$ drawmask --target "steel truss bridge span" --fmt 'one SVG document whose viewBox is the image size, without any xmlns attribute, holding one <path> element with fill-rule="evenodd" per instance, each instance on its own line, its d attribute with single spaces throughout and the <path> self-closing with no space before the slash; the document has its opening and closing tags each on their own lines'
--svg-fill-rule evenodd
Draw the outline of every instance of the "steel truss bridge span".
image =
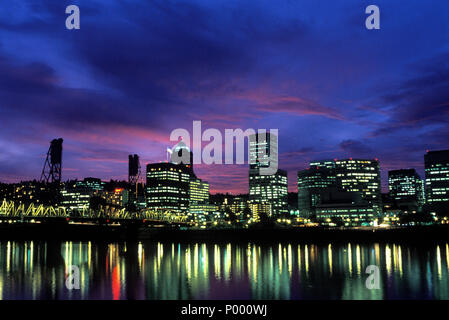
<svg viewBox="0 0 449 320">
<path fill-rule="evenodd" d="M 156 211 L 148 209 L 144 209 L 137 212 L 129 212 L 122 208 L 117 208 L 109 206 L 103 207 L 99 210 L 94 210 L 84 207 L 78 211 L 73 211 L 65 207 L 45 206 L 41 204 L 37 205 L 33 203 L 26 206 L 24 203 L 17 204 L 13 201 L 3 200 L 0 209 L 0 220 L 20 220 L 60 218 L 65 218 L 69 220 L 86 221 L 91 221 L 100 220 L 109 222 L 122 221 L 126 220 L 128 221 L 139 220 L 150 223 L 179 224 L 189 225 L 186 215 L 168 210 L 164 210 Z"/>
</svg>

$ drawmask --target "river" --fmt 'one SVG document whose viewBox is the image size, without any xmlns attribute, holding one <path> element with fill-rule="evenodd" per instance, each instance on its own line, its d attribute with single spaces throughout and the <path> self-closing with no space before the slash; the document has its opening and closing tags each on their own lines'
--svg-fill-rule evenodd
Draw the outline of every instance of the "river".
<svg viewBox="0 0 449 320">
<path fill-rule="evenodd" d="M 168 299 L 321 299 L 343 300 L 364 299 L 449 299 L 449 244 L 444 243 L 415 246 L 393 243 L 360 243 L 355 242 L 319 244 L 307 243 L 275 243 L 271 244 L 241 243 L 124 242 L 116 243 L 92 242 L 0 241 L 0 299 L 149 299 L 153 300 Z M 366 272 L 369 265 L 377 266 L 379 273 L 378 288 L 369 288 L 365 285 L 370 274 Z M 67 288 L 67 283 L 72 284 L 72 289 Z"/>
</svg>

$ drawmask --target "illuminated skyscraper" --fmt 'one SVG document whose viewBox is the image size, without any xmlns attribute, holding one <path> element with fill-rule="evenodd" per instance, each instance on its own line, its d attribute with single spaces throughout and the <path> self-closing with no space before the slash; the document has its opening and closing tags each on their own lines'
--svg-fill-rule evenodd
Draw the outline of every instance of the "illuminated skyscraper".
<svg viewBox="0 0 449 320">
<path fill-rule="evenodd" d="M 175 164 L 184 165 L 191 175 L 194 176 L 193 165 L 193 153 L 189 148 L 184 142 L 185 141 L 181 140 L 175 145 L 171 151 L 171 155 L 170 162 Z"/>
<path fill-rule="evenodd" d="M 316 206 L 321 203 L 323 190 L 325 190 L 336 185 L 336 179 L 334 167 L 322 166 L 320 163 L 312 162 L 310 168 L 298 172 L 298 206 L 299 214 L 304 217 L 309 217 L 315 213 Z"/>
<path fill-rule="evenodd" d="M 260 169 L 269 167 L 278 168 L 278 137 L 270 132 L 266 132 L 265 134 L 261 133 L 262 134 L 257 133 L 249 136 L 249 152 L 250 170 L 255 174 L 260 174 Z"/>
<path fill-rule="evenodd" d="M 277 136 L 270 133 L 265 134 L 258 134 L 252 135 L 249 139 L 249 157 L 250 161 L 249 178 L 249 203 L 256 203 L 271 205 L 271 215 L 278 215 L 288 213 L 288 195 L 287 172 L 279 169 L 273 174 L 263 174 L 262 170 L 269 167 L 278 168 L 278 157 Z"/>
<path fill-rule="evenodd" d="M 381 214 L 382 212 L 381 192 L 380 167 L 378 159 L 373 160 L 363 159 L 351 159 L 335 160 L 335 168 L 337 183 L 338 187 L 347 192 L 355 192 L 360 194 L 363 200 L 367 201 L 373 207 L 373 211 L 377 214 Z"/>
<path fill-rule="evenodd" d="M 189 168 L 182 164 L 178 165 L 173 163 L 155 163 L 147 165 L 147 184 L 146 188 L 147 200 L 147 208 L 155 210 L 172 210 L 178 212 L 187 212 L 189 205 L 189 200 L 190 196 L 189 191 L 191 174 Z"/>
<path fill-rule="evenodd" d="M 287 172 L 283 170 L 278 170 L 274 175 L 250 175 L 249 180 L 250 189 L 249 196 L 250 203 L 254 203 L 267 204 L 271 205 L 271 214 L 274 215 L 284 214 L 288 212 L 288 195 Z"/>
<path fill-rule="evenodd" d="M 449 150 L 443 150 L 441 151 L 429 151 L 424 155 L 425 167 L 425 175 L 426 179 L 425 183 L 426 199 L 426 206 L 429 212 L 440 215 L 449 216 Z"/>
<path fill-rule="evenodd" d="M 310 165 L 310 168 L 323 169 L 335 170 L 335 160 L 321 160 L 319 161 L 311 161 L 309 165 Z"/>
<path fill-rule="evenodd" d="M 79 211 L 86 210 L 90 208 L 90 201 L 93 196 L 99 196 L 104 188 L 105 182 L 101 181 L 101 179 L 89 177 L 79 181 L 73 181 L 65 183 L 64 187 L 61 191 L 61 197 L 62 195 L 61 204 L 70 210 L 75 210 Z"/>
<path fill-rule="evenodd" d="M 316 214 L 317 218 L 321 218 L 327 220 L 331 220 L 337 218 L 346 225 L 360 224 L 365 223 L 371 223 L 376 216 L 380 214 L 382 209 L 381 202 L 380 173 L 379 164 L 377 160 L 349 159 L 345 160 L 334 160 L 314 161 L 310 162 L 310 169 L 298 171 L 298 206 L 299 214 L 306 217 Z"/>
<path fill-rule="evenodd" d="M 200 179 L 191 179 L 190 184 L 190 201 L 191 205 L 194 204 L 208 204 L 209 202 L 209 183 Z"/>
<path fill-rule="evenodd" d="M 210 198 L 209 183 L 195 177 L 190 179 L 189 200 L 189 217 L 195 221 L 198 224 L 204 225 L 208 222 L 213 222 L 214 217 L 213 213 L 217 213 L 217 206 L 210 204 Z"/>
<path fill-rule="evenodd" d="M 411 211 L 411 212 L 420 210 L 424 204 L 424 198 L 423 181 L 418 174 L 415 169 L 402 169 L 400 170 L 393 170 L 388 172 L 389 180 L 389 190 L 390 196 L 397 206 L 398 207 L 404 210 Z"/>
<path fill-rule="evenodd" d="M 66 208 L 70 211 L 76 211 L 81 212 L 90 208 L 90 202 L 91 196 L 98 192 L 97 187 L 100 187 L 99 180 L 94 179 L 90 178 L 87 178 L 83 181 L 73 181 L 65 183 L 64 187 L 61 191 L 62 200 L 61 205 Z"/>
<path fill-rule="evenodd" d="M 75 210 L 80 212 L 84 210 L 88 210 L 90 207 L 90 203 L 91 193 L 85 189 L 71 188 L 67 188 L 62 190 L 61 189 L 62 200 L 61 205 L 66 208 L 70 210 Z"/>
</svg>

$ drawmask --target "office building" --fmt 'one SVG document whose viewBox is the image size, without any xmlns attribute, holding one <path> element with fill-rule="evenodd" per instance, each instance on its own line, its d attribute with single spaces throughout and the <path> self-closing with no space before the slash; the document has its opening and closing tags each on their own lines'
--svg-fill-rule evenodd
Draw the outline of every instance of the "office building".
<svg viewBox="0 0 449 320">
<path fill-rule="evenodd" d="M 332 167 L 322 166 L 319 163 L 315 162 L 310 164 L 310 168 L 298 172 L 298 210 L 300 215 L 304 217 L 309 217 L 315 213 L 316 206 L 321 203 L 321 195 L 323 191 L 336 185 L 336 180 L 335 171 Z"/>
<path fill-rule="evenodd" d="M 189 207 L 190 194 L 189 192 L 191 175 L 190 168 L 187 168 L 184 164 L 164 163 L 147 164 L 147 175 L 146 194 L 147 208 L 155 210 L 168 210 L 180 213 L 181 212 L 187 213 Z"/>
<path fill-rule="evenodd" d="M 330 225 L 334 224 L 336 226 L 350 226 L 369 225 L 375 220 L 377 215 L 372 206 L 352 204 L 349 203 L 345 204 L 322 204 L 317 207 L 316 212 L 317 219 L 323 222 Z"/>
<path fill-rule="evenodd" d="M 341 188 L 332 186 L 323 190 L 320 195 L 320 201 L 316 204 L 315 209 L 316 218 L 320 221 L 329 224 L 333 224 L 343 226 L 349 226 L 368 225 L 372 224 L 376 217 L 376 211 L 372 204 L 365 200 L 360 192 L 342 190 Z"/>
<path fill-rule="evenodd" d="M 388 180 L 390 196 L 394 203 L 394 206 L 408 213 L 415 213 L 421 210 L 424 203 L 424 198 L 423 181 L 418 174 L 415 169 L 401 169 L 399 170 L 393 170 L 388 172 Z"/>
<path fill-rule="evenodd" d="M 181 140 L 175 145 L 171 151 L 171 155 L 170 162 L 174 164 L 183 165 L 190 175 L 195 176 L 193 169 L 193 153 L 190 149 L 184 142 L 185 141 Z"/>
<path fill-rule="evenodd" d="M 61 197 L 61 205 L 67 208 L 72 211 L 76 211 L 81 212 L 90 209 L 90 201 L 93 196 L 101 196 L 103 192 L 105 184 L 101 179 L 89 177 L 84 179 L 80 181 L 76 180 L 74 181 L 70 181 L 64 184 L 64 188 L 60 191 Z"/>
<path fill-rule="evenodd" d="M 273 168 L 278 168 L 278 137 L 270 132 L 264 133 L 257 133 L 249 136 L 249 153 L 250 171 L 252 170 L 254 174 L 260 174 L 260 169 L 272 167 Z"/>
<path fill-rule="evenodd" d="M 300 215 L 307 218 L 315 214 L 318 219 L 328 220 L 332 218 L 340 219 L 344 225 L 352 225 L 372 223 L 375 218 L 382 212 L 381 190 L 380 179 L 380 169 L 378 160 L 354 159 L 332 160 L 314 161 L 310 162 L 310 168 L 298 172 L 298 209 Z"/>
<path fill-rule="evenodd" d="M 90 210 L 90 200 L 92 195 L 92 191 L 85 188 L 81 188 L 74 185 L 70 185 L 65 188 L 61 190 L 62 201 L 61 202 L 62 207 L 67 208 L 69 212 L 76 212 L 80 213 L 86 210 Z"/>
<path fill-rule="evenodd" d="M 381 191 L 380 168 L 379 161 L 376 159 L 372 160 L 364 159 L 351 159 L 335 160 L 335 169 L 337 186 L 343 191 L 359 193 L 364 201 L 368 202 L 373 207 L 373 211 L 376 215 L 380 215 L 382 212 Z"/>
<path fill-rule="evenodd" d="M 439 151 L 429 151 L 424 155 L 425 169 L 425 183 L 426 205 L 426 211 L 441 216 L 449 216 L 449 150 L 443 150 Z"/>
<path fill-rule="evenodd" d="M 278 157 L 277 136 L 270 133 L 264 134 L 255 134 L 249 137 L 249 157 L 250 161 L 249 178 L 249 202 L 270 205 L 271 209 L 270 216 L 275 216 L 288 213 L 288 195 L 287 172 L 279 169 L 272 174 L 264 174 L 263 171 L 268 168 L 278 168 Z"/>
<path fill-rule="evenodd" d="M 200 179 L 196 178 L 197 179 L 191 179 L 190 182 L 190 203 L 191 205 L 200 204 L 208 204 L 209 202 L 209 183 Z"/>
<path fill-rule="evenodd" d="M 279 169 L 274 175 L 250 175 L 249 180 L 250 191 L 249 192 L 249 199 L 250 203 L 254 203 L 267 204 L 271 205 L 271 211 L 270 216 L 273 215 L 275 216 L 288 213 L 288 195 L 287 172 Z"/>
<path fill-rule="evenodd" d="M 272 209 L 270 204 L 254 203 L 249 204 L 249 206 L 251 213 L 252 217 L 251 217 L 254 222 L 260 221 L 262 216 L 268 217 L 271 213 Z"/>
</svg>

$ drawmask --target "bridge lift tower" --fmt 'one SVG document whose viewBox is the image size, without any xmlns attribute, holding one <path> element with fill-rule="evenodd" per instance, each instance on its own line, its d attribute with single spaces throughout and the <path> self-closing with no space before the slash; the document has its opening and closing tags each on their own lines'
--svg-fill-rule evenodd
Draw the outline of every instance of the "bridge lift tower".
<svg viewBox="0 0 449 320">
<path fill-rule="evenodd" d="M 61 182 L 62 168 L 62 150 L 63 138 L 58 138 L 60 139 L 55 139 L 51 141 L 50 145 L 44 165 L 41 176 L 40 181 L 46 183 L 51 183 L 51 184 L 55 183 L 59 184 Z"/>
<path fill-rule="evenodd" d="M 137 154 L 133 154 L 135 155 L 129 155 L 129 168 L 128 181 L 131 187 L 131 188 L 135 187 L 135 198 L 137 202 L 138 196 L 138 184 L 141 174 L 141 169 L 139 157 Z"/>
</svg>

